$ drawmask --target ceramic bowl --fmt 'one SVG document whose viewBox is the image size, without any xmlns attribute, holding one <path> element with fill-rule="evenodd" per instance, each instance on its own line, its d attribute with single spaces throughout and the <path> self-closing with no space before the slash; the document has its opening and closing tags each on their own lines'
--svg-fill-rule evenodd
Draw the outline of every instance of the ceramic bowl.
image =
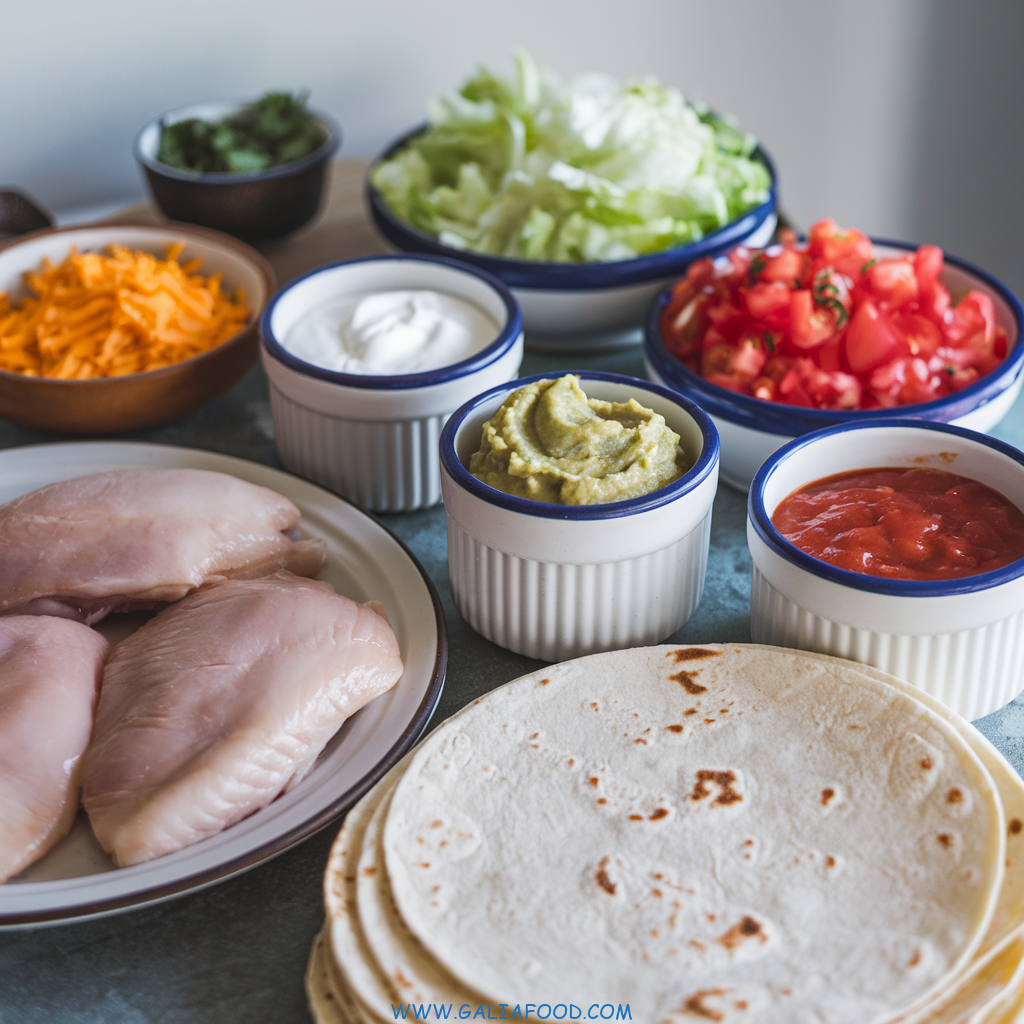
<svg viewBox="0 0 1024 1024">
<path fill-rule="evenodd" d="M 1024 687 L 1024 558 L 1000 569 L 962 579 L 925 582 L 885 579 L 838 568 L 801 551 L 774 528 L 770 517 L 782 499 L 807 483 L 841 472 L 874 467 L 937 468 L 981 481 L 1024 510 L 1024 454 L 1006 443 L 969 430 L 935 422 L 888 419 L 830 427 L 798 438 L 771 454 L 755 475 L 749 492 L 747 535 L 752 558 L 751 633 L 753 642 L 817 651 L 869 664 L 914 684 L 967 719 L 977 719 L 1008 703 Z"/>
<path fill-rule="evenodd" d="M 317 269 L 283 288 L 268 306 L 262 321 L 262 361 L 270 382 L 270 394 L 278 454 L 285 467 L 320 484 L 367 509 L 384 512 L 408 511 L 433 505 L 441 499 L 437 452 L 440 433 L 449 415 L 472 395 L 516 377 L 523 357 L 522 317 L 514 298 L 501 282 L 476 268 L 443 258 L 404 255 L 373 257 L 343 262 Z M 441 369 L 395 376 L 375 376 L 337 372 L 317 367 L 291 354 L 280 344 L 294 323 L 312 308 L 340 294 L 401 290 L 430 289 L 467 300 L 489 314 L 498 326 L 495 339 L 476 355 Z"/>
<path fill-rule="evenodd" d="M 173 243 L 185 243 L 179 260 L 202 259 L 201 274 L 222 273 L 224 286 L 231 291 L 243 288 L 251 313 L 247 328 L 233 338 L 208 351 L 168 367 L 132 375 L 88 380 L 61 380 L 0 371 L 0 416 L 26 426 L 67 434 L 105 434 L 143 429 L 171 421 L 217 398 L 238 382 L 257 357 L 259 317 L 275 286 L 273 270 L 259 253 L 234 238 L 190 225 L 115 223 L 53 229 L 19 237 L 0 247 L 0 291 L 7 291 L 15 303 L 26 294 L 22 274 L 39 268 L 44 258 L 60 264 L 74 247 L 78 252 L 103 252 L 112 243 L 162 256 Z"/>
<path fill-rule="evenodd" d="M 725 251 L 741 243 L 757 246 L 767 245 L 776 225 L 776 174 L 770 158 L 761 148 L 755 152 L 770 170 L 772 182 L 769 200 L 699 241 L 629 260 L 603 263 L 561 263 L 514 259 L 456 250 L 398 218 L 370 181 L 374 166 L 394 156 L 427 127 L 423 124 L 395 141 L 377 158 L 366 179 L 366 198 L 373 220 L 384 237 L 402 251 L 455 257 L 490 272 L 511 288 L 522 308 L 529 347 L 536 335 L 548 340 L 540 347 L 551 347 L 555 338 L 561 339 L 561 348 L 588 348 L 620 340 L 623 332 L 640 327 L 649 304 L 668 280 L 679 276 L 696 259 Z"/>
<path fill-rule="evenodd" d="M 329 160 L 341 144 L 341 132 L 335 121 L 322 111 L 310 110 L 326 133 L 326 140 L 317 150 L 297 160 L 258 172 L 193 172 L 172 167 L 157 160 L 162 126 L 193 118 L 216 121 L 235 113 L 250 101 L 224 100 L 196 104 L 170 111 L 146 125 L 135 139 L 134 153 L 157 205 L 167 218 L 211 227 L 250 241 L 272 239 L 291 233 L 310 221 L 319 210 Z"/>
<path fill-rule="evenodd" d="M 468 470 L 470 455 L 479 448 L 482 427 L 512 391 L 544 376 L 527 377 L 492 389 L 465 404 L 451 418 L 441 436 L 441 486 L 448 519 L 449 576 L 457 609 L 475 630 L 498 645 L 533 658 L 558 661 L 607 650 L 658 643 L 682 626 L 693 613 L 701 596 L 708 554 L 712 503 L 717 489 L 719 446 L 714 424 L 695 404 L 659 386 L 616 374 L 580 370 L 581 385 L 589 397 L 625 403 L 631 397 L 664 416 L 669 426 L 679 435 L 690 466 L 680 479 L 649 495 L 620 502 L 585 506 L 554 505 L 510 496 L 477 480 Z"/>
<path fill-rule="evenodd" d="M 801 408 L 738 394 L 708 381 L 682 364 L 666 347 L 660 329 L 661 312 L 669 300 L 671 288 L 662 292 L 651 305 L 646 326 L 643 353 L 648 376 L 699 403 L 712 416 L 722 440 L 722 481 L 745 491 L 760 466 L 771 453 L 793 438 L 831 425 L 865 423 L 895 416 L 950 423 L 987 433 L 1007 414 L 1024 384 L 1024 310 L 1018 297 L 996 278 L 967 262 L 947 254 L 941 279 L 954 298 L 975 287 L 993 297 L 997 322 L 1007 333 L 1008 353 L 1003 363 L 989 374 L 955 394 L 929 402 L 891 409 L 842 411 Z M 909 243 L 873 239 L 876 258 L 902 256 L 919 248 Z"/>
</svg>

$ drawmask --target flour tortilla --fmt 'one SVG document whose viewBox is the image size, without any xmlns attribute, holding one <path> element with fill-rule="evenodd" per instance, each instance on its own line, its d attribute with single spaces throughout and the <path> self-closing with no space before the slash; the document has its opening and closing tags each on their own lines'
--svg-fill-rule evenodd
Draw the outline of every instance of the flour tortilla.
<svg viewBox="0 0 1024 1024">
<path fill-rule="evenodd" d="M 347 998 L 352 1024 L 361 1024 L 365 1021 L 393 1020 L 392 1004 L 399 1001 L 377 969 L 367 947 L 356 913 L 355 869 L 361 852 L 365 829 L 377 806 L 408 765 L 411 755 L 406 755 L 381 781 L 362 798 L 348 814 L 330 853 L 324 879 L 324 891 L 330 937 L 330 950 L 337 979 L 336 989 L 342 990 L 342 998 Z"/>
<path fill-rule="evenodd" d="M 335 968 L 330 950 L 330 924 L 328 920 L 315 938 L 306 972 L 305 983 L 309 1008 L 315 1024 L 362 1024 L 361 1020 L 352 1013 L 347 989 L 334 983 Z"/>
<path fill-rule="evenodd" d="M 995 912 L 977 955 L 981 955 L 1000 943 L 1012 931 L 1016 930 L 1024 919 L 1024 782 L 1016 771 L 981 732 L 938 700 L 913 685 L 871 666 L 851 663 L 829 655 L 802 652 L 808 657 L 825 662 L 842 665 L 889 684 L 911 696 L 952 724 L 989 771 L 1000 798 L 1007 824 L 1006 839 L 1005 872 Z M 767 647 L 760 645 L 737 645 L 752 649 L 785 651 L 789 649 Z"/>
<path fill-rule="evenodd" d="M 818 1017 L 837 1024 L 885 1021 L 947 985 L 970 960 L 984 938 L 1002 882 L 1005 844 L 1001 806 L 989 774 L 956 729 L 918 701 L 883 681 L 797 652 L 708 645 L 697 651 L 668 647 L 613 652 L 550 667 L 507 685 L 445 723 L 418 749 L 395 790 L 384 829 L 384 860 L 398 912 L 429 953 L 463 985 L 496 1003 L 629 1003 L 635 1020 L 683 1022 L 695 1013 L 753 1023 Z"/>
<path fill-rule="evenodd" d="M 405 926 L 396 909 L 386 872 L 382 842 L 383 826 L 396 783 L 388 788 L 366 826 L 356 876 L 356 909 L 360 928 L 377 971 L 397 997 L 396 1002 L 461 1006 L 481 1004 L 481 998 L 460 984 L 431 957 Z"/>
</svg>

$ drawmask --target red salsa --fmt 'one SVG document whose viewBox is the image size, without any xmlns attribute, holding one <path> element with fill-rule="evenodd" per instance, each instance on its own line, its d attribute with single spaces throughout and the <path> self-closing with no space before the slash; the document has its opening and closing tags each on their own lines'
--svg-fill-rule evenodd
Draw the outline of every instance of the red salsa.
<svg viewBox="0 0 1024 1024">
<path fill-rule="evenodd" d="M 837 474 L 806 485 L 786 497 L 771 515 L 774 527 L 801 550 L 840 568 L 884 578 L 924 581 L 957 579 L 994 570 L 1024 557 L 1024 513 L 1002 495 L 974 480 L 937 469 L 872 468 Z"/>
<path fill-rule="evenodd" d="M 781 243 L 760 252 L 740 246 L 723 258 L 696 260 L 675 288 L 661 318 L 661 332 L 668 350 L 685 365 L 717 385 L 755 398 L 797 406 L 833 410 L 890 408 L 942 398 L 968 386 L 996 368 L 1008 354 L 1007 335 L 998 324 L 992 297 L 979 289 L 970 289 L 955 302 L 940 278 L 945 261 L 941 249 L 929 244 L 899 257 L 875 258 L 871 240 L 859 230 L 839 228 L 832 219 L 813 224 L 806 243 L 798 244 L 792 231 L 783 232 Z"/>
</svg>

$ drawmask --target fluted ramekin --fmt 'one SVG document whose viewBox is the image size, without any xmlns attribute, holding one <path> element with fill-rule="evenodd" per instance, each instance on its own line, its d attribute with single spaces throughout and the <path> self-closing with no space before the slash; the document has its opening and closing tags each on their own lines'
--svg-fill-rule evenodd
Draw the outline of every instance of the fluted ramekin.
<svg viewBox="0 0 1024 1024">
<path fill-rule="evenodd" d="M 954 425 L 891 419 L 830 427 L 796 439 L 769 456 L 756 474 L 749 490 L 747 534 L 752 558 L 751 635 L 754 642 L 821 652 L 869 664 L 911 682 L 967 719 L 977 719 L 1010 702 L 1024 687 L 1024 558 L 994 571 L 954 580 L 924 581 L 885 579 L 841 569 L 806 553 L 784 538 L 771 522 L 771 515 L 786 496 L 807 483 L 846 471 L 884 467 L 941 469 L 982 482 L 1024 510 L 1024 454 L 1006 443 Z"/>
<path fill-rule="evenodd" d="M 472 395 L 517 377 L 523 350 L 522 316 L 515 298 L 497 278 L 474 267 L 441 257 L 405 255 L 372 257 L 322 267 L 290 283 L 271 300 L 261 321 L 262 359 L 270 384 L 270 397 L 278 455 L 285 468 L 332 490 L 366 509 L 384 512 L 410 511 L 436 504 L 441 498 L 437 456 L 438 439 L 449 415 Z M 406 289 L 430 289 L 469 301 L 490 315 L 498 325 L 495 341 L 465 360 L 431 371 L 390 376 L 343 373 L 319 368 L 289 353 L 279 341 L 306 311 L 340 294 L 353 294 Z"/>
<path fill-rule="evenodd" d="M 623 403 L 631 398 L 661 414 L 679 437 L 690 468 L 680 479 L 648 495 L 619 502 L 581 506 L 548 504 L 508 495 L 476 479 L 467 469 L 471 455 L 480 445 L 482 428 L 512 391 L 546 376 L 527 377 L 492 389 L 465 404 L 452 416 L 441 435 L 441 486 L 448 519 L 449 576 L 457 609 L 475 630 L 499 646 L 535 658 L 554 662 L 602 651 L 657 643 L 681 627 L 697 607 L 702 591 L 708 554 L 712 505 L 718 482 L 719 442 L 714 425 L 700 407 L 662 387 L 621 375 L 579 370 L 581 384 L 588 397 Z"/>
</svg>

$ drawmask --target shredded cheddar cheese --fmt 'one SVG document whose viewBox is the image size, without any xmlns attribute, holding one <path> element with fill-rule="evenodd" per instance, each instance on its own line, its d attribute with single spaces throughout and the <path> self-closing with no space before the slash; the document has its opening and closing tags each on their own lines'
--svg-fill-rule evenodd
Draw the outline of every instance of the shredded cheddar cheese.
<svg viewBox="0 0 1024 1024">
<path fill-rule="evenodd" d="M 33 376 L 80 380 L 134 374 L 169 366 L 213 348 L 241 332 L 250 316 L 241 288 L 231 297 L 221 289 L 221 274 L 199 275 L 201 260 L 178 263 L 184 245 L 171 245 L 164 260 L 147 253 L 111 245 L 108 255 L 72 251 L 60 266 L 45 260 L 42 268 L 23 275 L 31 294 L 15 305 L 6 292 L 0 292 L 0 369 Z"/>
</svg>

